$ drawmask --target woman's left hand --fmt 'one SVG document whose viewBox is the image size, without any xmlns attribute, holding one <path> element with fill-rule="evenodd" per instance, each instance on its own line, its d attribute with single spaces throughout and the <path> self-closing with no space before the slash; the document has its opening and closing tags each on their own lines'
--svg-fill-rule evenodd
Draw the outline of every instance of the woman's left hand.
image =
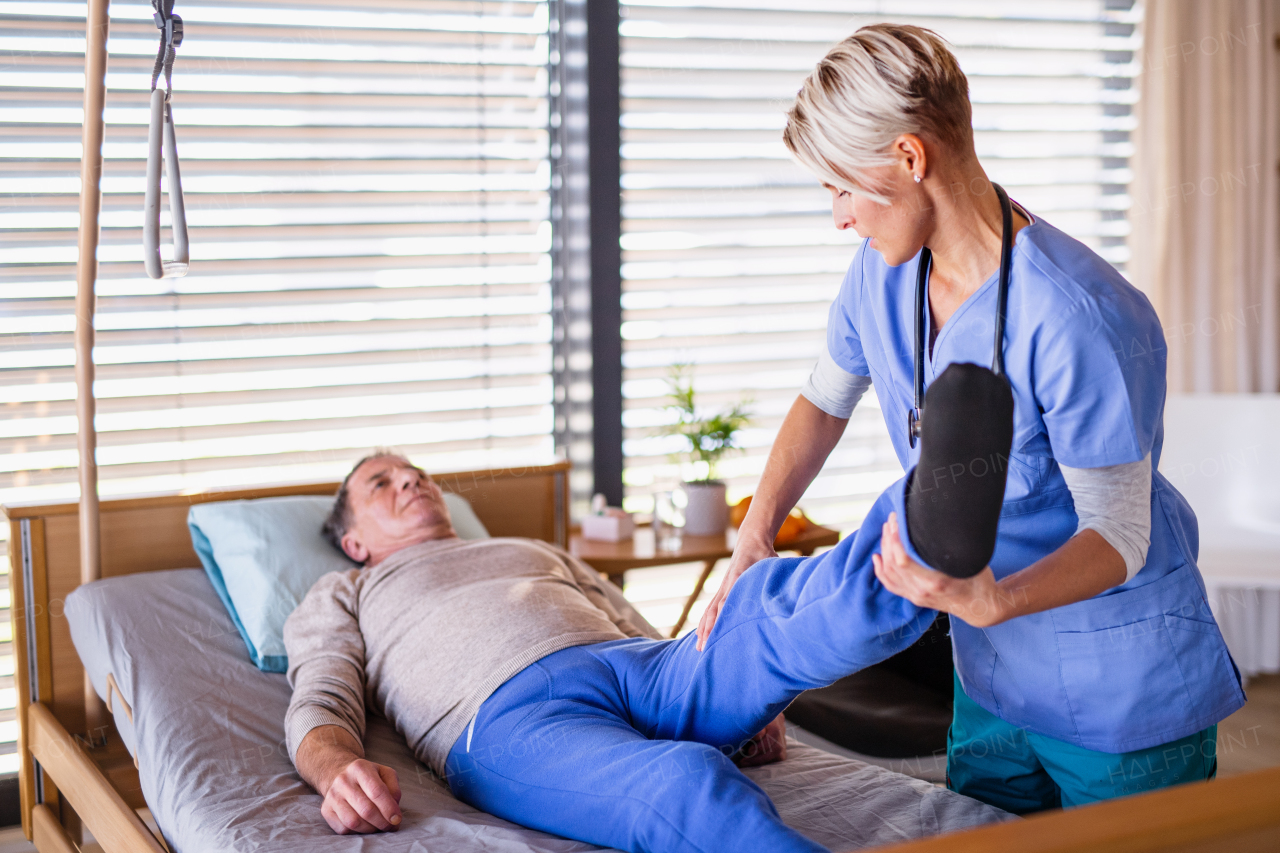
<svg viewBox="0 0 1280 853">
<path fill-rule="evenodd" d="M 970 578 L 958 579 L 925 567 L 912 559 L 902 545 L 896 513 L 892 513 L 882 529 L 881 554 L 872 554 L 876 576 L 887 589 L 919 606 L 948 613 L 975 627 L 986 628 L 1004 621 L 1003 602 L 999 587 L 989 566 Z"/>
</svg>

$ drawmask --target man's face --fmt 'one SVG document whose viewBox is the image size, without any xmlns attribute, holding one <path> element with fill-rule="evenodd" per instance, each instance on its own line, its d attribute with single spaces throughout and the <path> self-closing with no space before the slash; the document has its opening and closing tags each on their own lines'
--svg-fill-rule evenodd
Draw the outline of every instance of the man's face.
<svg viewBox="0 0 1280 853">
<path fill-rule="evenodd" d="M 348 483 L 348 498 L 352 523 L 343 537 L 343 549 L 354 561 L 374 565 L 397 550 L 420 542 L 456 536 L 441 489 L 427 474 L 402 457 L 382 456 L 367 460 L 354 472 Z"/>
</svg>

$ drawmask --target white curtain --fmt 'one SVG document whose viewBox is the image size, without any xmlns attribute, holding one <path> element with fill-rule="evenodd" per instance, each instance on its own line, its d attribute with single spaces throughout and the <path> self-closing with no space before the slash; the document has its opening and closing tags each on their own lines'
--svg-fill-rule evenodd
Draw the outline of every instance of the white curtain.
<svg viewBox="0 0 1280 853">
<path fill-rule="evenodd" d="M 1209 602 L 1235 663 L 1246 679 L 1261 673 L 1280 673 L 1280 589 L 1232 587 L 1220 585 L 1206 578 Z"/>
<path fill-rule="evenodd" d="M 1144 9 L 1141 67 L 1130 218 L 1131 278 L 1151 298 L 1162 321 L 1168 343 L 1168 376 L 1170 392 L 1251 392 L 1280 390 L 1280 296 L 1277 280 L 1278 218 L 1277 148 L 1280 87 L 1277 83 L 1277 26 L 1280 22 L 1280 3 L 1275 0 L 1148 0 Z"/>
</svg>

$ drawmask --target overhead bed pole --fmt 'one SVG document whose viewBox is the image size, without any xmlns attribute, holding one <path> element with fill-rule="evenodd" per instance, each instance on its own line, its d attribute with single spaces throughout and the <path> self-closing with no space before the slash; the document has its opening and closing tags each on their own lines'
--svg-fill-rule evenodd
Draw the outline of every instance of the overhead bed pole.
<svg viewBox="0 0 1280 853">
<path fill-rule="evenodd" d="M 93 352 L 97 265 L 103 158 L 105 83 L 109 18 L 109 0 L 87 0 L 85 62 L 76 300 L 75 361 L 77 393 L 79 499 L 79 548 L 81 583 L 89 583 L 101 576 L 100 524 L 97 475 Z M 95 742 L 105 721 L 105 710 L 87 675 L 85 685 L 86 731 Z"/>
</svg>

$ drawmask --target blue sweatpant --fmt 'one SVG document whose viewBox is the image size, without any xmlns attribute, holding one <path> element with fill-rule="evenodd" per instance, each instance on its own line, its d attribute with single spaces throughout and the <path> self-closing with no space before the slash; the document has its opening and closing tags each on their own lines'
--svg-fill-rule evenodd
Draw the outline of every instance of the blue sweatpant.
<svg viewBox="0 0 1280 853">
<path fill-rule="evenodd" d="M 732 589 L 703 652 L 696 651 L 693 633 L 674 641 L 631 639 L 563 649 L 522 670 L 488 698 L 448 756 L 448 780 L 455 795 L 474 806 L 527 827 L 626 851 L 813 851 L 823 849 L 784 825 L 766 794 L 736 768 L 729 758 L 804 690 L 825 685 L 907 648 L 928 628 L 936 615 L 884 590 L 874 576 L 870 555 L 878 552 L 881 524 L 893 509 L 902 517 L 902 481 L 878 499 L 862 528 L 828 553 L 812 558 L 776 558 L 760 562 L 742 575 Z"/>
</svg>

